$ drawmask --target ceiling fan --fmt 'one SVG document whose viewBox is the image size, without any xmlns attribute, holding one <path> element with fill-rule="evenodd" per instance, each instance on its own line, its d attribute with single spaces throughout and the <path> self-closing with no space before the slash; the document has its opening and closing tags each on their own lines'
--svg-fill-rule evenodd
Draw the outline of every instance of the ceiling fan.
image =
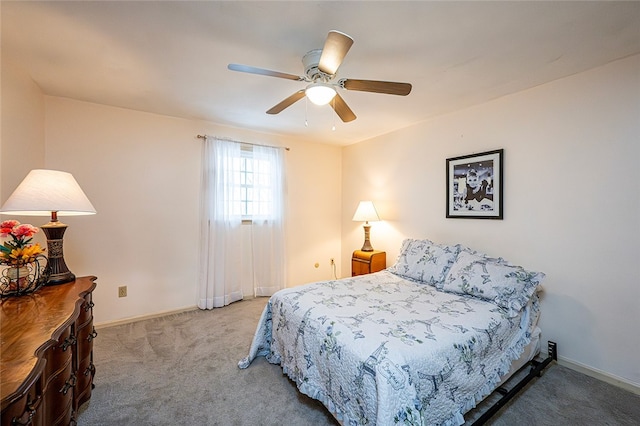
<svg viewBox="0 0 640 426">
<path fill-rule="evenodd" d="M 407 96 L 413 88 L 411 84 L 405 83 L 369 80 L 338 78 L 336 74 L 343 60 L 353 43 L 353 39 L 349 35 L 333 30 L 329 32 L 323 48 L 309 51 L 302 59 L 304 67 L 304 76 L 301 76 L 239 64 L 229 64 L 228 69 L 236 71 L 287 79 L 309 83 L 305 89 L 299 90 L 267 111 L 268 114 L 277 114 L 306 96 L 312 102 L 319 105 L 330 104 L 334 110 L 343 122 L 349 122 L 355 120 L 356 116 L 337 91 L 338 88 L 350 90 Z"/>
</svg>

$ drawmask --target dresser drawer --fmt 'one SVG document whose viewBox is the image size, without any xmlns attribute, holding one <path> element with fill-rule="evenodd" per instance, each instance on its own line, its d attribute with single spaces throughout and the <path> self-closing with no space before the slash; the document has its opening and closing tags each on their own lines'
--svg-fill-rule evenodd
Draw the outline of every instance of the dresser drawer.
<svg viewBox="0 0 640 426">
<path fill-rule="evenodd" d="M 0 416 L 0 424 L 3 426 L 11 426 L 21 424 L 44 424 L 44 420 L 45 416 L 43 404 L 43 390 L 42 369 L 41 372 L 33 377 L 33 381 L 28 387 L 25 393 L 16 399 L 3 410 Z"/>
<path fill-rule="evenodd" d="M 51 379 L 65 369 L 71 364 L 72 359 L 76 346 L 77 339 L 73 331 L 73 327 L 67 327 L 60 335 L 58 339 L 58 343 L 50 346 L 44 353 L 44 357 L 46 361 L 45 368 L 45 372 L 44 376 L 46 381 L 51 381 Z"/>
<path fill-rule="evenodd" d="M 93 320 L 93 309 L 94 303 L 92 299 L 92 292 L 84 296 L 84 300 L 81 306 L 80 311 L 77 322 L 78 327 L 82 327 L 89 321 Z"/>
<path fill-rule="evenodd" d="M 76 392 L 75 396 L 76 402 L 76 407 L 80 406 L 85 402 L 90 399 L 93 386 L 93 378 L 95 374 L 95 368 L 91 354 L 87 357 L 80 361 L 77 376 Z"/>
<path fill-rule="evenodd" d="M 60 370 L 57 374 L 50 378 L 45 391 L 45 415 L 51 425 L 63 424 L 62 421 L 71 415 L 71 406 L 77 381 L 77 377 L 72 368 L 72 363 L 68 363 L 64 369 Z"/>
<path fill-rule="evenodd" d="M 93 340 L 97 337 L 97 333 L 91 321 L 87 324 L 81 328 L 77 331 L 77 356 L 80 361 L 85 358 L 92 353 L 93 347 Z"/>
</svg>

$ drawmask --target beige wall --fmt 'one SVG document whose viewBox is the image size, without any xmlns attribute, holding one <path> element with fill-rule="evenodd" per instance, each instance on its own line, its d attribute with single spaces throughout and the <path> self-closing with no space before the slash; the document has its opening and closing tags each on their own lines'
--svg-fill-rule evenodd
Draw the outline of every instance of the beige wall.
<svg viewBox="0 0 640 426">
<path fill-rule="evenodd" d="M 45 114 L 44 97 L 41 91 L 31 78 L 16 65 L 3 55 L 2 60 L 1 85 L 0 156 L 0 202 L 5 201 L 31 169 L 44 167 L 45 152 L 44 137 Z"/>
<path fill-rule="evenodd" d="M 343 154 L 343 263 L 362 242 L 361 224 L 350 221 L 359 199 L 372 199 L 384 221 L 373 224 L 371 239 L 375 248 L 387 251 L 389 264 L 394 262 L 403 237 L 429 238 L 437 242 L 460 243 L 547 274 L 541 321 L 544 339 L 557 342 L 561 358 L 578 366 L 585 366 L 640 388 L 640 365 L 637 358 L 640 345 L 640 288 L 638 275 L 640 228 L 640 189 L 637 176 L 637 164 L 640 159 L 640 55 L 583 73 L 345 148 Z M 445 159 L 504 147 L 504 220 L 445 219 Z"/>
<path fill-rule="evenodd" d="M 280 139 L 274 136 L 221 127 L 210 123 L 175 118 L 47 96 L 46 167 L 70 171 L 76 178 L 98 211 L 96 216 L 70 217 L 65 220 L 70 226 L 65 239 L 65 258 L 73 272 L 79 275 L 96 274 L 99 278 L 96 293 L 96 319 L 98 323 L 194 306 L 196 302 L 198 264 L 199 194 L 202 141 L 196 138 L 196 134 L 211 134 L 248 142 L 286 145 L 292 149 L 285 156 L 289 198 L 287 240 L 290 255 L 288 269 L 289 286 L 331 277 L 328 258 L 340 256 L 340 188 L 341 150 L 336 147 Z M 128 298 L 117 298 L 117 286 L 128 286 Z M 322 262 L 319 268 L 314 267 L 315 262 Z"/>
</svg>

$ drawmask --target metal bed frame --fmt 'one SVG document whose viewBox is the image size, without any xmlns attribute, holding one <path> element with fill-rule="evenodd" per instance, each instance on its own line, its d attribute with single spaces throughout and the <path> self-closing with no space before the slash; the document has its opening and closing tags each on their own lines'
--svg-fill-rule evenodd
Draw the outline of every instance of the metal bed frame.
<svg viewBox="0 0 640 426">
<path fill-rule="evenodd" d="M 534 359 L 528 362 L 523 368 L 530 366 L 530 370 L 528 374 L 514 385 L 510 390 L 502 386 L 498 387 L 494 392 L 497 392 L 503 396 L 485 411 L 479 418 L 472 423 L 472 426 L 478 426 L 482 425 L 490 419 L 494 415 L 535 377 L 540 377 L 543 370 L 553 361 L 557 361 L 557 343 L 550 341 L 548 343 L 548 357 L 541 361 Z"/>
</svg>

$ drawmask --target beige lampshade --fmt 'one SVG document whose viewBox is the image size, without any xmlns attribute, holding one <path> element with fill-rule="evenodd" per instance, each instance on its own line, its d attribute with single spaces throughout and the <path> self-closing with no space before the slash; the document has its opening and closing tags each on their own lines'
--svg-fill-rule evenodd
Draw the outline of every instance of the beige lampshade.
<svg viewBox="0 0 640 426">
<path fill-rule="evenodd" d="M 376 210 L 372 201 L 361 201 L 359 204 L 357 209 L 354 215 L 352 220 L 355 221 L 365 222 L 372 221 L 378 221 L 380 220 Z"/>
<path fill-rule="evenodd" d="M 62 216 L 91 215 L 97 212 L 74 178 L 70 173 L 53 170 L 36 169 L 31 171 L 14 191 L 1 208 L 0 213 L 10 213 L 16 215 L 39 216 L 49 216 L 53 211 Z"/>
</svg>

